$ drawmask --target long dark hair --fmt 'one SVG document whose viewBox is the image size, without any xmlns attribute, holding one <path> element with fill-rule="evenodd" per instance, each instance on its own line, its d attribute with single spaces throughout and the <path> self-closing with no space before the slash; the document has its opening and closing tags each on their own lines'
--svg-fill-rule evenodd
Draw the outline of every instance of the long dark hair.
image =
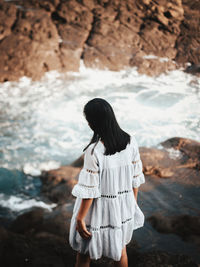
<svg viewBox="0 0 200 267">
<path fill-rule="evenodd" d="M 99 98 L 95 98 L 91 100 L 84 106 L 83 113 L 90 126 L 94 133 L 92 138 L 90 142 L 83 150 L 84 151 L 91 145 L 89 144 L 95 143 L 93 150 L 97 143 L 100 139 L 102 140 L 106 149 L 105 150 L 104 155 L 111 155 L 121 151 L 125 149 L 128 143 L 130 143 L 130 135 L 121 129 L 117 121 L 113 110 L 111 106 L 105 99 Z"/>
</svg>

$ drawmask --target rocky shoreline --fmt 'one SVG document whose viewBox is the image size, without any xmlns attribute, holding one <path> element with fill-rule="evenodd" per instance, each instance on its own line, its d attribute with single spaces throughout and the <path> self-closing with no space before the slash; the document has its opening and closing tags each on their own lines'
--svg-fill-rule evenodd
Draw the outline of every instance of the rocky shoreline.
<svg viewBox="0 0 200 267">
<path fill-rule="evenodd" d="M 191 73 L 199 73 L 200 69 L 200 2 L 196 0 L 165 0 L 159 1 L 139 0 L 72 0 L 68 1 L 62 0 L 21 0 L 5 2 L 1 0 L 0 5 L 0 82 L 17 80 L 23 76 L 28 76 L 35 80 L 40 79 L 46 71 L 56 70 L 61 72 L 78 71 L 82 59 L 86 67 L 108 69 L 116 71 L 129 67 L 137 67 L 139 73 L 150 75 L 156 75 L 173 69 L 182 68 Z"/>
<path fill-rule="evenodd" d="M 43 173 L 41 177 L 42 185 L 42 189 L 41 194 L 46 198 L 59 204 L 51 211 L 40 208 L 35 208 L 18 216 L 15 220 L 6 226 L 6 224 L 0 226 L 0 261 L 7 267 L 13 267 L 14 263 L 21 267 L 26 266 L 31 266 L 36 267 L 41 266 L 53 266 L 57 267 L 72 266 L 75 260 L 75 253 L 70 247 L 68 242 L 69 226 L 73 207 L 74 199 L 71 194 L 71 189 L 77 181 L 78 175 L 83 165 L 83 158 L 82 156 L 69 166 L 65 166 Z M 140 190 L 147 192 L 152 189 L 151 180 L 155 180 L 154 187 L 162 181 L 162 179 L 169 179 L 178 183 L 192 184 L 196 186 L 200 185 L 199 177 L 200 155 L 200 143 L 190 139 L 178 137 L 173 137 L 161 143 L 163 149 L 140 147 L 140 152 L 143 165 L 143 169 L 146 179 L 146 183 L 140 187 Z M 179 236 L 186 242 L 190 242 L 200 248 L 200 219 L 199 215 L 193 216 L 185 214 L 166 217 L 159 214 L 153 214 L 146 219 L 156 231 L 167 234 L 172 233 Z M 139 251 L 140 247 L 134 239 L 128 246 L 129 263 L 137 267 L 154 266 L 191 266 L 198 267 L 198 263 L 190 257 L 183 254 L 174 254 L 164 251 L 155 250 L 144 252 Z M 104 258 L 100 260 L 92 262 L 92 266 L 110 266 L 111 262 Z M 180 153 L 178 157 L 172 155 L 172 150 Z M 10 255 L 12 250 L 12 258 Z"/>
</svg>

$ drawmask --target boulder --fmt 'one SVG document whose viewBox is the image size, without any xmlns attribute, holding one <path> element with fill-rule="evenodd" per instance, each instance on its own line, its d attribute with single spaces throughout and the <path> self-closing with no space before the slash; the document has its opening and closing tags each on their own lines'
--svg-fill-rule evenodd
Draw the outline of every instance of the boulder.
<svg viewBox="0 0 200 267">
<path fill-rule="evenodd" d="M 192 242 L 196 244 L 200 247 L 200 216 L 194 216 L 186 214 L 170 216 L 167 217 L 159 214 L 158 214 L 148 217 L 147 219 L 151 224 L 158 232 L 165 233 L 172 233 L 178 235 L 185 241 Z"/>
<path fill-rule="evenodd" d="M 66 201 L 72 199 L 71 191 L 73 187 L 77 181 L 77 178 L 80 171 L 80 167 L 67 166 L 63 166 L 59 168 L 54 170 L 47 171 L 43 171 L 41 177 L 42 184 L 42 188 L 41 193 L 50 199 L 51 201 L 61 203 L 66 203 Z"/>
<path fill-rule="evenodd" d="M 40 208 L 33 208 L 31 211 L 25 212 L 17 217 L 8 228 L 11 231 L 16 233 L 25 235 L 30 236 L 34 236 L 39 233 L 44 232 L 45 232 L 58 236 L 62 237 L 67 239 L 67 237 L 69 230 L 69 226 L 71 218 L 72 211 L 73 205 L 65 204 L 64 205 L 60 205 L 58 206 L 51 212 L 47 210 Z"/>
<path fill-rule="evenodd" d="M 188 138 L 174 137 L 160 143 L 163 147 L 163 149 L 149 148 L 141 147 L 140 150 L 141 157 L 143 164 L 143 170 L 145 175 L 150 178 L 169 178 L 179 183 L 198 185 L 200 184 L 199 178 L 200 156 L 200 143 L 194 140 Z"/>
<path fill-rule="evenodd" d="M 190 161 L 192 165 L 190 166 L 193 167 L 197 167 L 198 164 L 199 166 L 200 156 L 200 142 L 188 138 L 174 137 L 173 137 L 161 143 L 162 146 L 166 148 L 172 148 L 176 150 L 179 150 L 183 155 L 182 159 L 184 160 L 184 163 Z"/>
</svg>

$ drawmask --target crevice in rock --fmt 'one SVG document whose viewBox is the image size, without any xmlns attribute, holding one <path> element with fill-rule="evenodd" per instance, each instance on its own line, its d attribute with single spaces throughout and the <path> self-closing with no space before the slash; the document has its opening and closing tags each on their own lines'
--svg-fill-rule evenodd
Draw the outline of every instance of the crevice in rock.
<svg viewBox="0 0 200 267">
<path fill-rule="evenodd" d="M 14 30 L 17 24 L 19 18 L 20 12 L 19 8 L 18 10 L 17 8 L 16 14 L 16 18 L 14 22 L 11 27 L 11 31 L 15 31 Z"/>
<path fill-rule="evenodd" d="M 89 45 L 88 42 L 90 39 L 94 30 L 94 26 L 97 20 L 97 18 L 96 18 L 94 13 L 92 13 L 93 15 L 93 19 L 91 23 L 91 28 L 89 32 L 88 31 L 88 35 L 83 45 L 83 49 L 81 55 L 80 54 L 80 59 L 83 59 L 84 58 L 85 46 L 86 45 L 90 46 Z"/>
<path fill-rule="evenodd" d="M 61 24 L 66 24 L 67 23 L 66 19 L 60 16 L 57 11 L 53 11 L 55 12 L 52 12 L 51 17 L 53 22 L 57 22 Z"/>
<path fill-rule="evenodd" d="M 167 11 L 163 13 L 165 17 L 170 18 L 172 18 L 172 16 L 170 12 L 168 11 Z"/>
<path fill-rule="evenodd" d="M 49 68 L 46 62 L 44 62 L 43 65 L 45 72 L 49 71 Z"/>
</svg>

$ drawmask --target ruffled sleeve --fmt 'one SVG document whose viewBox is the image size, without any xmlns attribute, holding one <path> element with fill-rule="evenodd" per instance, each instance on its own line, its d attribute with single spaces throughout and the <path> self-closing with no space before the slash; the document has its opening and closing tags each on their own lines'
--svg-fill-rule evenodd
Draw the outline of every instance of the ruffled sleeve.
<svg viewBox="0 0 200 267">
<path fill-rule="evenodd" d="M 132 136 L 133 151 L 132 160 L 132 171 L 133 169 L 132 186 L 134 188 L 138 188 L 141 184 L 145 183 L 145 177 L 143 173 L 143 165 L 140 157 L 139 148 L 136 140 L 134 136 Z"/>
<path fill-rule="evenodd" d="M 78 182 L 74 187 L 72 191 L 72 195 L 76 197 L 83 198 L 97 198 L 101 196 L 99 188 L 99 169 L 97 157 L 96 158 L 95 151 L 92 155 L 91 152 L 91 146 L 90 146 L 85 150 L 84 157 L 84 164 L 79 174 Z"/>
</svg>

